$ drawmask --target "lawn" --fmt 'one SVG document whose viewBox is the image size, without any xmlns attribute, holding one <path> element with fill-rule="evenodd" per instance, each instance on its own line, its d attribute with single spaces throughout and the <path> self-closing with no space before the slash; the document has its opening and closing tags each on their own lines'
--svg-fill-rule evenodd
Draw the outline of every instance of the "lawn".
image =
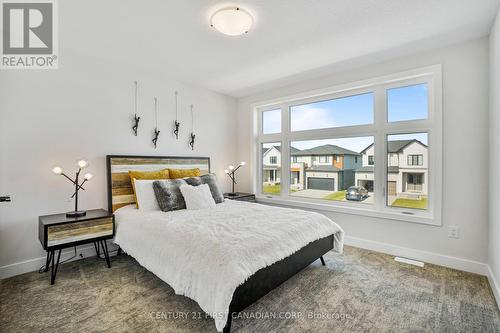
<svg viewBox="0 0 500 333">
<path fill-rule="evenodd" d="M 346 190 L 342 191 L 335 192 L 324 197 L 323 198 L 323 199 L 328 200 L 341 201 L 345 199 Z"/>
<path fill-rule="evenodd" d="M 391 206 L 394 207 L 410 208 L 421 209 L 427 209 L 428 205 L 428 200 L 427 198 L 423 198 L 418 200 L 412 199 L 398 198 L 393 202 Z"/>
<path fill-rule="evenodd" d="M 281 188 L 280 184 L 275 184 L 277 185 L 264 185 L 263 188 L 263 193 L 277 195 L 281 193 Z M 295 189 L 290 189 L 290 191 L 291 193 L 299 191 Z"/>
<path fill-rule="evenodd" d="M 280 194 L 281 190 L 280 184 L 276 184 L 278 185 L 264 185 L 263 188 L 263 193 L 272 194 Z"/>
</svg>

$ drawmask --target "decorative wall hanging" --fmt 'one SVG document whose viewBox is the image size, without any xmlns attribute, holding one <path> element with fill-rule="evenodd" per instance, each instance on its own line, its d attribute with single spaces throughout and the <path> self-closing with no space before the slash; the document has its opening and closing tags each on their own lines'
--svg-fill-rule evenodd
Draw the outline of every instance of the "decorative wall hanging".
<svg viewBox="0 0 500 333">
<path fill-rule="evenodd" d="M 135 87 L 135 99 L 134 112 L 135 110 L 134 117 L 134 124 L 132 128 L 134 132 L 134 135 L 137 136 L 138 127 L 139 125 L 140 117 L 137 116 L 138 102 L 138 82 L 136 81 L 134 81 Z"/>
<path fill-rule="evenodd" d="M 192 125 L 189 144 L 190 145 L 192 150 L 194 150 L 195 137 L 194 130 L 194 114 L 193 110 L 194 106 L 195 105 L 191 104 L 191 111 Z"/>
<path fill-rule="evenodd" d="M 157 143 L 160 132 L 158 129 L 158 102 L 156 97 L 154 97 L 154 101 L 155 119 L 155 128 L 153 133 L 153 137 L 152 141 L 156 150 L 157 147 Z"/>
<path fill-rule="evenodd" d="M 178 93 L 179 92 L 175 91 L 175 110 L 176 116 L 174 124 L 175 129 L 173 131 L 176 137 L 176 139 L 178 139 L 179 133 L 180 122 L 178 120 Z"/>
</svg>

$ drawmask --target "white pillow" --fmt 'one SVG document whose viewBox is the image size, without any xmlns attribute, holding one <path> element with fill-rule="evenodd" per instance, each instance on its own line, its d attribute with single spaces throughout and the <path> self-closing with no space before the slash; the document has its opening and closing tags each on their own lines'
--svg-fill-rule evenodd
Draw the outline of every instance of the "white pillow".
<svg viewBox="0 0 500 333">
<path fill-rule="evenodd" d="M 208 184 L 203 184 L 198 186 L 184 185 L 180 186 L 180 190 L 184 198 L 185 203 L 188 210 L 196 210 L 210 208 L 217 206 L 211 194 Z"/>
<path fill-rule="evenodd" d="M 153 186 L 153 182 L 156 180 L 142 180 L 133 178 L 134 183 L 135 191 L 138 207 L 139 210 L 149 211 L 156 210 L 160 210 L 154 191 Z"/>
</svg>

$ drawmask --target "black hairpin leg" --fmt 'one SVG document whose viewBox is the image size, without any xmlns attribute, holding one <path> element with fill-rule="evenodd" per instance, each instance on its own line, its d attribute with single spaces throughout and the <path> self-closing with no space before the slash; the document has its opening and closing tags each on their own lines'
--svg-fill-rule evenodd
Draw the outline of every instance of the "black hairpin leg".
<svg viewBox="0 0 500 333">
<path fill-rule="evenodd" d="M 320 258 L 320 259 L 323 266 L 325 266 L 326 265 L 324 259 L 322 255 Z"/>
<path fill-rule="evenodd" d="M 52 255 L 52 251 L 47 251 L 47 254 L 45 267 L 44 272 L 47 272 L 49 269 L 51 261 Z"/>
<path fill-rule="evenodd" d="M 96 253 L 97 257 L 100 258 L 100 244 L 98 242 L 94 242 L 94 246 Z"/>
<path fill-rule="evenodd" d="M 229 312 L 227 321 L 225 327 L 223 329 L 223 333 L 230 333 L 232 320 L 233 314 L 232 312 Z"/>
<path fill-rule="evenodd" d="M 102 241 L 102 245 L 103 253 L 104 253 L 108 268 L 111 268 L 110 262 L 108 249 L 107 246 L 106 240 L 104 240 Z"/>
<path fill-rule="evenodd" d="M 55 282 L 56 275 L 57 273 L 59 262 L 60 261 L 61 249 L 58 250 L 57 262 L 54 265 L 55 254 L 55 250 L 52 250 L 51 257 L 52 264 L 51 271 L 51 284 L 52 286 Z"/>
</svg>

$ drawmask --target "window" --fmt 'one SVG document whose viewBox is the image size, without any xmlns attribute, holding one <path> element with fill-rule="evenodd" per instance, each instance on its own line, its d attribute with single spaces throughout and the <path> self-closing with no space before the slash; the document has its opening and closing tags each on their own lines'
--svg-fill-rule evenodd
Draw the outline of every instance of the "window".
<svg viewBox="0 0 500 333">
<path fill-rule="evenodd" d="M 254 181 L 258 199 L 275 203 L 285 200 L 287 205 L 357 214 L 430 224 L 440 224 L 441 216 L 442 115 L 441 66 L 432 66 L 359 82 L 297 95 L 279 100 L 279 106 L 255 109 L 261 116 L 255 141 L 262 149 L 262 155 L 255 159 L 259 163 Z M 266 112 L 273 112 L 276 126 L 270 131 L 266 125 L 272 117 Z"/>
<path fill-rule="evenodd" d="M 262 112 L 262 133 L 265 134 L 280 133 L 281 131 L 281 110 L 279 109 L 274 109 L 276 110 L 271 110 Z"/>
<path fill-rule="evenodd" d="M 292 141 L 289 150 L 301 155 L 302 162 L 290 166 L 291 175 L 290 182 L 290 195 L 294 197 L 310 198 L 315 200 L 334 201 L 349 203 L 364 203 L 371 204 L 374 200 L 374 194 L 367 191 L 354 190 L 349 192 L 349 187 L 357 185 L 373 190 L 374 177 L 373 170 L 362 170 L 362 163 L 358 163 L 358 157 L 362 156 L 361 152 L 367 147 L 372 146 L 374 141 L 373 137 L 348 138 Z M 314 164 L 312 154 L 318 151 L 326 151 L 332 154 L 326 156 L 322 155 L 318 156 L 319 162 L 327 160 L 327 156 L 335 155 L 336 164 Z"/>
<path fill-rule="evenodd" d="M 428 93 L 427 84 L 417 84 L 419 85 L 414 85 L 389 89 L 387 91 L 388 117 L 389 122 L 425 119 L 428 117 Z"/>
<path fill-rule="evenodd" d="M 270 194 L 274 195 L 276 194 L 280 194 L 281 190 L 281 184 L 280 180 L 281 172 L 281 166 L 279 162 L 278 155 L 280 155 L 281 145 L 278 141 L 273 143 L 263 143 L 261 148 L 262 156 L 262 193 Z"/>
<path fill-rule="evenodd" d="M 328 163 L 328 158 L 329 160 L 328 156 L 319 156 L 319 163 Z"/>
<path fill-rule="evenodd" d="M 411 166 L 422 166 L 423 164 L 423 155 L 408 155 L 407 162 L 408 165 Z"/>
<path fill-rule="evenodd" d="M 373 93 L 362 94 L 320 101 L 306 104 L 296 105 L 290 107 L 291 131 L 298 131 L 325 128 L 349 126 L 367 124 L 372 124 L 374 117 L 373 110 L 374 98 Z"/>
<path fill-rule="evenodd" d="M 391 135 L 387 136 L 388 165 L 387 174 L 387 205 L 391 207 L 426 210 L 428 205 L 428 187 L 425 181 L 428 170 L 427 166 L 423 164 L 424 156 L 428 156 L 428 137 L 427 133 L 413 133 L 411 134 L 405 134 Z M 401 157 L 401 161 L 394 162 L 393 159 L 399 159 Z M 418 169 L 413 167 L 418 165 Z"/>
</svg>

